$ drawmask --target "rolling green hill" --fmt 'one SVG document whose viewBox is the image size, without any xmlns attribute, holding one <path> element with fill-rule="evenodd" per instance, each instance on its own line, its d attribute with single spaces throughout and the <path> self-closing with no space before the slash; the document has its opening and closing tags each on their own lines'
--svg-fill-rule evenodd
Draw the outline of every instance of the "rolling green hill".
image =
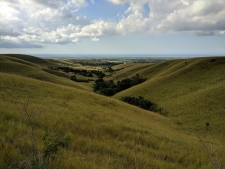
<svg viewBox="0 0 225 169">
<path fill-rule="evenodd" d="M 126 64 L 121 64 L 111 67 L 115 70 L 117 70 L 115 74 L 111 77 L 110 77 L 106 80 L 116 80 L 114 81 L 125 79 L 127 77 L 135 76 L 136 72 L 137 72 L 144 69 L 152 66 L 154 64 L 152 63 L 130 63 Z"/>
<path fill-rule="evenodd" d="M 48 67 L 52 66 L 56 66 L 56 64 L 54 64 L 54 63 L 47 60 L 48 59 L 44 59 L 37 57 L 28 55 L 16 54 L 5 54 L 5 55 L 10 57 L 13 58 L 18 59 L 29 62 L 33 64 L 36 64 L 42 66 L 50 66 Z"/>
<path fill-rule="evenodd" d="M 0 168 L 47 168 L 51 169 L 62 168 L 88 168 L 92 169 L 107 168 L 113 169 L 132 168 L 160 169 L 205 168 L 214 168 L 213 162 L 199 139 L 194 132 L 199 131 L 198 134 L 206 146 L 210 147 L 210 151 L 221 166 L 225 167 L 225 160 L 223 139 L 219 138 L 221 132 L 217 131 L 222 129 L 220 121 L 224 119 L 223 114 L 215 123 L 208 121 L 211 125 L 205 128 L 205 122 L 199 124 L 204 126 L 204 130 L 198 130 L 197 121 L 199 122 L 202 115 L 198 113 L 188 115 L 175 109 L 177 104 L 188 113 L 191 105 L 197 109 L 203 108 L 211 97 L 212 102 L 219 105 L 218 109 L 211 103 L 216 118 L 225 111 L 220 108 L 219 100 L 223 102 L 224 75 L 220 73 L 224 70 L 224 59 L 216 58 L 214 62 L 209 59 L 186 61 L 173 61 L 166 63 L 174 66 L 169 70 L 163 68 L 165 63 L 161 63 L 144 67 L 134 74 L 138 73 L 143 77 L 147 76 L 148 80 L 144 83 L 117 94 L 114 98 L 107 97 L 91 92 L 83 85 L 41 70 L 45 67 L 33 62 L 16 57 L 12 60 L 7 56 L 0 58 L 0 139 L 1 143 L 0 150 Z M 129 105 L 115 98 L 119 98 L 124 95 L 142 95 L 149 99 L 153 100 L 168 113 L 167 117 Z M 199 104 L 193 104 L 207 94 L 208 97 Z M 185 121 L 194 125 L 190 130 L 184 125 Z M 192 79 L 199 79 L 197 82 L 190 84 Z M 171 109 L 167 109 L 167 104 L 171 104 Z M 205 80 L 210 76 L 213 80 Z M 187 88 L 179 86 L 187 84 Z M 42 78 L 33 78 L 38 75 Z M 176 103 L 173 107 L 171 101 Z M 194 74 L 200 77 L 194 78 Z M 51 156 L 45 155 L 51 152 Z M 155 70 L 155 74 L 150 72 Z M 214 118 L 213 114 L 208 114 Z M 196 121 L 191 123 L 191 119 Z M 209 72 L 204 74 L 201 72 Z"/>
<path fill-rule="evenodd" d="M 137 73 L 144 77 L 149 78 L 146 82 L 121 92 L 114 96 L 116 98 L 120 98 L 123 96 L 142 96 L 154 102 L 166 112 L 168 113 L 168 116 L 174 119 L 181 125 L 194 128 L 196 130 L 202 130 L 207 122 L 210 123 L 212 128 L 217 132 L 222 133 L 224 129 L 223 125 L 225 117 L 225 73 L 225 58 L 223 57 L 213 58 L 200 58 L 192 59 L 174 60 L 156 64 L 148 68 L 142 70 Z"/>
<path fill-rule="evenodd" d="M 52 72 L 51 69 L 46 68 L 49 66 L 53 66 L 57 67 L 57 65 L 46 61 L 43 60 L 45 59 L 40 59 L 40 61 L 36 62 L 36 58 L 31 56 L 31 59 L 29 59 L 29 56 L 23 57 L 19 57 L 21 56 L 20 54 L 18 58 L 17 55 L 13 55 L 13 57 L 6 55 L 0 55 L 0 72 L 3 72 L 32 78 L 57 84 L 59 84 L 73 87 L 90 91 L 90 89 L 78 83 L 72 82 L 74 81 L 69 80 L 70 76 L 70 75 L 64 73 L 56 72 L 58 71 Z M 41 64 L 46 63 L 45 67 Z M 27 60 L 31 60 L 31 62 L 29 61 L 25 61 Z"/>
</svg>

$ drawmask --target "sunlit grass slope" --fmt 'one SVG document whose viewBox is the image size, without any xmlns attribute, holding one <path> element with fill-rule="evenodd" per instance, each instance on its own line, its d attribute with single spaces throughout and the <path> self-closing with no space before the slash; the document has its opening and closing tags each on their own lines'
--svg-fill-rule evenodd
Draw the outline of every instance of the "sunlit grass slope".
<svg viewBox="0 0 225 169">
<path fill-rule="evenodd" d="M 113 80 L 117 81 L 118 80 L 122 80 L 126 78 L 127 77 L 135 76 L 137 72 L 144 69 L 152 66 L 154 64 L 152 63 L 128 63 L 126 64 L 120 64 L 112 67 L 113 70 L 116 70 L 116 73 L 112 76 L 107 79 L 108 80 Z"/>
<path fill-rule="evenodd" d="M 48 60 L 33 56 L 29 55 L 17 54 L 5 54 L 5 56 L 9 56 L 14 58 L 22 60 L 35 64 L 42 66 L 50 66 L 48 67 L 52 66 L 54 66 L 56 65 L 52 62 L 48 61 Z"/>
<path fill-rule="evenodd" d="M 60 72 L 56 72 L 55 74 L 58 73 L 58 76 L 52 74 L 54 73 L 51 72 L 49 73 L 44 70 L 48 68 L 44 67 L 41 67 L 41 68 L 35 63 L 28 61 L 22 60 L 16 57 L 11 57 L 2 55 L 1 57 L 0 55 L 0 72 L 2 72 L 24 76 L 40 80 L 58 84 L 69 86 L 77 88 L 86 90 L 90 90 L 90 89 L 78 83 L 69 80 L 70 76 L 68 75 L 66 76 L 65 74 L 61 73 L 61 75 L 60 74 Z M 68 78 L 64 78 L 60 77 L 60 76 L 63 76 Z M 31 59 L 26 59 L 29 60 L 33 60 Z M 48 71 L 51 71 L 49 68 Z"/>
<path fill-rule="evenodd" d="M 166 112 L 168 113 L 168 116 L 174 118 L 180 125 L 200 131 L 206 127 L 206 123 L 210 123 L 210 129 L 214 130 L 213 133 L 217 133 L 221 136 L 224 131 L 225 111 L 225 57 L 214 57 L 210 58 L 200 58 L 176 60 L 160 63 L 145 69 L 138 72 L 142 77 L 148 78 L 148 80 L 142 84 L 136 86 L 117 94 L 114 98 L 120 98 L 123 96 L 142 96 L 154 102 Z"/>
<path fill-rule="evenodd" d="M 0 139 L 4 146 L 0 146 L 0 168 L 8 168 L 12 163 L 15 165 L 28 161 L 32 153 L 32 143 L 30 139 L 30 133 L 31 127 L 23 108 L 28 103 L 28 114 L 40 112 L 33 120 L 35 121 L 34 130 L 37 150 L 41 153 L 43 146 L 43 136 L 48 133 L 60 132 L 71 137 L 71 142 L 67 149 L 60 149 L 54 161 L 49 165 L 49 169 L 61 168 L 68 169 L 72 168 L 76 169 L 85 168 L 93 169 L 106 168 L 120 169 L 125 168 L 133 169 L 138 168 L 180 169 L 185 168 L 213 168 L 213 164 L 208 155 L 201 144 L 192 132 L 184 130 L 172 122 L 169 118 L 158 115 L 121 102 L 121 101 L 86 91 L 20 76 L 7 73 L 0 73 Z M 224 144 L 215 153 L 216 158 L 224 165 Z M 207 145 L 217 148 L 217 142 L 210 142 L 210 139 L 205 141 Z M 31 97 L 28 102 L 29 94 Z"/>
</svg>

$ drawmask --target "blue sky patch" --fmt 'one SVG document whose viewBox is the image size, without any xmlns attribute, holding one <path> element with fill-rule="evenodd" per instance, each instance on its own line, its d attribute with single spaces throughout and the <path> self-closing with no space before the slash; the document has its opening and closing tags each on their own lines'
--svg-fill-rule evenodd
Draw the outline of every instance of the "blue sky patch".
<svg viewBox="0 0 225 169">
<path fill-rule="evenodd" d="M 148 18 L 150 13 L 150 8 L 148 3 L 145 3 L 144 5 L 144 9 L 145 11 L 143 15 L 144 18 Z"/>
<path fill-rule="evenodd" d="M 89 2 L 88 6 L 84 8 L 81 8 L 79 11 L 80 14 L 85 15 L 88 19 L 92 20 L 96 19 L 96 20 L 100 19 L 107 20 L 113 20 L 117 21 L 121 18 L 117 17 L 122 14 L 126 11 L 129 6 L 127 3 L 120 5 L 116 5 L 112 3 L 105 0 L 97 0 L 93 2 L 95 3 Z"/>
</svg>

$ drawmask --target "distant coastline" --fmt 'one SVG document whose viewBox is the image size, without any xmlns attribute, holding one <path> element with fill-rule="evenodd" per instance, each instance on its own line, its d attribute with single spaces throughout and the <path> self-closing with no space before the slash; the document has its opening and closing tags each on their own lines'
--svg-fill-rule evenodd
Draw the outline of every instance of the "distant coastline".
<svg viewBox="0 0 225 169">
<path fill-rule="evenodd" d="M 29 54 L 31 55 L 43 58 L 165 58 L 169 59 L 174 58 L 186 58 L 203 57 L 211 57 L 208 55 L 198 55 L 200 54 L 193 55 L 195 54 L 191 55 L 179 54 L 174 55 L 168 54 L 169 55 L 163 54 Z"/>
</svg>

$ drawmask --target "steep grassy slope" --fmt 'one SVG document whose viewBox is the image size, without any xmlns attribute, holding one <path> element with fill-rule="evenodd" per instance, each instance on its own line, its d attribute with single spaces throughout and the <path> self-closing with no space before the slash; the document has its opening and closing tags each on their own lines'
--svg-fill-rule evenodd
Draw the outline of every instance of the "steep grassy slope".
<svg viewBox="0 0 225 169">
<path fill-rule="evenodd" d="M 210 130 L 213 130 L 213 133 L 217 133 L 219 136 L 223 135 L 225 115 L 225 73 L 225 56 L 220 58 L 203 58 L 176 60 L 160 63 L 145 69 L 138 72 L 142 77 L 148 78 L 148 80 L 144 83 L 117 94 L 114 98 L 120 98 L 123 96 L 144 96 L 145 98 L 154 102 L 166 112 L 168 113 L 168 116 L 174 118 L 180 125 L 200 131 L 205 130 L 206 122 L 210 123 Z"/>
<path fill-rule="evenodd" d="M 116 80 L 114 81 L 125 79 L 127 77 L 135 76 L 137 72 L 144 69 L 152 66 L 154 64 L 150 63 L 129 63 L 127 64 L 123 64 L 117 65 L 112 67 L 113 70 L 117 70 L 115 74 L 111 77 L 105 80 Z"/>
<path fill-rule="evenodd" d="M 43 59 L 39 59 L 42 61 L 37 64 L 30 61 L 26 61 L 24 60 L 29 60 L 33 61 L 34 59 L 35 58 L 31 57 L 33 59 L 28 59 L 22 60 L 24 59 L 18 59 L 20 58 L 3 55 L 1 55 L 0 58 L 0 72 L 2 72 L 24 76 L 40 80 L 64 85 L 73 87 L 86 90 L 92 90 L 89 88 L 85 87 L 85 86 L 75 82 L 69 80 L 70 76 L 68 74 L 62 73 L 56 71 L 54 72 L 50 72 L 51 70 L 46 68 L 46 66 L 44 67 L 38 67 L 41 65 L 38 65 L 38 64 L 43 63 L 50 63 L 48 62 L 43 61 Z M 51 65 L 53 64 L 48 64 Z M 60 78 L 63 77 L 65 78 Z"/>
<path fill-rule="evenodd" d="M 50 66 L 48 67 L 52 66 L 56 66 L 57 65 L 52 62 L 48 60 L 33 56 L 29 55 L 15 54 L 5 54 L 5 56 L 8 56 L 13 58 L 22 60 L 35 64 L 42 66 Z"/>
<path fill-rule="evenodd" d="M 213 165 L 208 155 L 201 144 L 192 132 L 186 131 L 176 125 L 169 119 L 151 112 L 134 107 L 117 100 L 74 88 L 64 86 L 6 73 L 0 73 L 0 139 L 2 143 L 0 147 L 0 168 L 12 168 L 19 165 L 28 165 L 32 156 L 32 150 L 38 153 L 41 158 L 43 154 L 43 138 L 46 133 L 63 133 L 71 138 L 71 142 L 67 149 L 60 149 L 54 160 L 50 163 L 49 168 L 88 168 L 92 169 L 107 168 L 113 168 L 117 169 L 122 168 L 160 168 L 169 169 L 173 168 L 177 169 L 188 168 L 213 168 Z M 224 144 L 215 153 L 216 158 L 224 165 Z M 206 144 L 213 147 L 217 143 L 206 140 Z M 29 122 L 26 112 L 32 117 L 33 123 Z M 35 136 L 31 137 L 32 129 L 33 125 Z M 32 138 L 35 138 L 34 146 L 33 148 Z"/>
</svg>

